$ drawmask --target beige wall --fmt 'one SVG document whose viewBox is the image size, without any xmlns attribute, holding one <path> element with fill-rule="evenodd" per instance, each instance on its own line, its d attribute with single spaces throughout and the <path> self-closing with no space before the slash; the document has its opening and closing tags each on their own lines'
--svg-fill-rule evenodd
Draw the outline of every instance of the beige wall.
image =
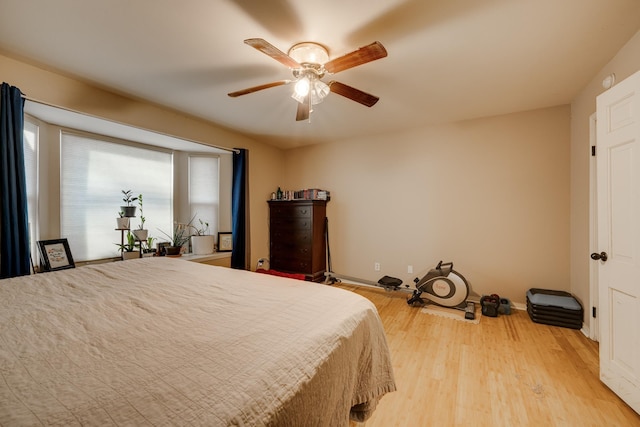
<svg viewBox="0 0 640 427">
<path fill-rule="evenodd" d="M 247 148 L 249 152 L 251 209 L 250 222 L 252 267 L 258 258 L 268 253 L 267 205 L 265 199 L 281 181 L 284 162 L 282 151 L 214 126 L 202 120 L 171 110 L 108 92 L 74 79 L 4 56 L 0 54 L 0 76 L 2 80 L 18 88 L 29 97 L 50 104 L 89 114 L 134 126 L 227 148 Z"/>
<path fill-rule="evenodd" d="M 571 106 L 572 115 L 571 122 L 571 290 L 583 303 L 587 308 L 589 303 L 589 272 L 590 260 L 589 255 L 591 251 L 589 245 L 589 158 L 590 154 L 589 139 L 589 116 L 596 111 L 596 97 L 603 92 L 602 81 L 608 74 L 615 73 L 617 83 L 640 69 L 640 32 L 638 32 L 592 80 L 574 100 Z"/>
<path fill-rule="evenodd" d="M 334 272 L 375 281 L 385 274 L 399 278 L 410 285 L 414 276 L 423 274 L 440 260 L 453 261 L 455 269 L 465 276 L 478 294 L 495 293 L 524 304 L 526 290 L 534 286 L 569 290 L 569 173 L 570 111 L 568 106 L 559 107 L 432 127 L 390 135 L 380 135 L 370 139 L 350 140 L 290 150 L 285 153 L 287 169 L 285 185 L 289 189 L 319 187 L 331 190 L 332 199 L 328 205 L 331 250 Z M 374 271 L 374 262 L 381 263 L 381 272 Z M 407 274 L 407 265 L 413 265 L 415 274 Z"/>
</svg>

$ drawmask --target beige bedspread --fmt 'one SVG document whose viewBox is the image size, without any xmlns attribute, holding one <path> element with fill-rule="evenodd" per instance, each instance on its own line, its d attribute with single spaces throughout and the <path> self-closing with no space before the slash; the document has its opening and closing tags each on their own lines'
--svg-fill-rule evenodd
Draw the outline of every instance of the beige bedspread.
<svg viewBox="0 0 640 427">
<path fill-rule="evenodd" d="M 166 258 L 145 258 L 0 281 L 0 424 L 4 426 L 25 425 L 95 425 L 314 426 L 347 426 L 349 417 L 367 419 L 381 395 L 396 390 L 386 340 L 375 306 L 356 294 L 324 285 Z"/>
</svg>

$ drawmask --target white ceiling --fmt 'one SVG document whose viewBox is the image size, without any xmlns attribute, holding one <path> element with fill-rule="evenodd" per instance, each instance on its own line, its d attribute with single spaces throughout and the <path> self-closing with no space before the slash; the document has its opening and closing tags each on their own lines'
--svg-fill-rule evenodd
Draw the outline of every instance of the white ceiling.
<svg viewBox="0 0 640 427">
<path fill-rule="evenodd" d="M 0 0 L 0 51 L 110 89 L 188 113 L 283 148 L 363 136 L 439 123 L 567 104 L 640 28 L 640 0 L 325 0 L 321 1 L 265 0 Z M 237 98 L 228 98 L 227 92 L 291 77 L 290 71 L 280 63 L 243 43 L 245 38 L 263 38 L 284 52 L 299 41 L 317 41 L 328 47 L 331 59 L 378 40 L 386 47 L 389 56 L 329 77 L 380 97 L 380 101 L 370 109 L 333 93 L 313 111 L 310 122 L 295 122 L 296 102 L 290 98 L 291 85 L 272 88 Z"/>
</svg>

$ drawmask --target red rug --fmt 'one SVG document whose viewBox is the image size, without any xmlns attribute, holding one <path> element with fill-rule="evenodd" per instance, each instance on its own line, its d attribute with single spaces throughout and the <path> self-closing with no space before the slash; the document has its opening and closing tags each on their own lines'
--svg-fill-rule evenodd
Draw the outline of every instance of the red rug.
<svg viewBox="0 0 640 427">
<path fill-rule="evenodd" d="M 305 281 L 305 275 L 303 274 L 291 273 L 280 272 L 275 270 L 269 269 L 270 270 L 261 269 L 257 269 L 256 271 L 257 273 L 268 274 L 283 277 L 291 278 Z"/>
</svg>

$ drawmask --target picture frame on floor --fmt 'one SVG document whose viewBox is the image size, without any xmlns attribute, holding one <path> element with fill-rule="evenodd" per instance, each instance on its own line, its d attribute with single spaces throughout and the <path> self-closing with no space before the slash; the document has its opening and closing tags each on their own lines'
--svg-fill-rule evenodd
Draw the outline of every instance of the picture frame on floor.
<svg viewBox="0 0 640 427">
<path fill-rule="evenodd" d="M 41 271 L 46 272 L 75 268 L 75 265 L 68 241 L 65 237 L 61 239 L 55 239 L 38 241 L 38 245 L 41 257 Z"/>
</svg>

